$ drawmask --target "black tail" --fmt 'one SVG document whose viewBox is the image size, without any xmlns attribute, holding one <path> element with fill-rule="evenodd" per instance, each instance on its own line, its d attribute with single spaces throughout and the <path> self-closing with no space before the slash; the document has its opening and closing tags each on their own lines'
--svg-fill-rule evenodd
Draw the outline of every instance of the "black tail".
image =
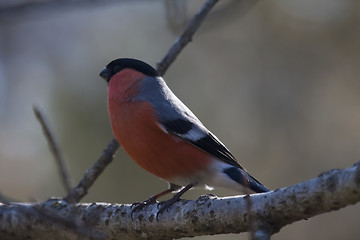
<svg viewBox="0 0 360 240">
<path fill-rule="evenodd" d="M 256 179 L 249 175 L 250 179 L 249 180 L 249 188 L 255 192 L 258 193 L 269 192 L 270 190 L 263 185 L 258 181 Z"/>
<path fill-rule="evenodd" d="M 271 191 L 263 185 L 257 180 L 250 175 L 244 170 L 236 167 L 230 167 L 223 170 L 224 173 L 228 175 L 231 179 L 248 188 L 256 193 L 261 193 Z"/>
</svg>

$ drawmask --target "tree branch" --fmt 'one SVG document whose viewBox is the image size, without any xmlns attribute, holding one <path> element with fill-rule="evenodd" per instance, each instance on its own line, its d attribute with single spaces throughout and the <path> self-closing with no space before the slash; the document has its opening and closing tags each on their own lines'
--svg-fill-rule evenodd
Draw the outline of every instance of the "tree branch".
<svg viewBox="0 0 360 240">
<path fill-rule="evenodd" d="M 12 220 L 16 220 L 16 214 L 19 214 L 23 217 L 31 219 L 36 221 L 45 222 L 50 225 L 56 228 L 61 229 L 65 232 L 70 233 L 75 236 L 81 236 L 88 237 L 94 239 L 104 239 L 105 237 L 104 233 L 93 229 L 87 226 L 70 215 L 61 215 L 57 213 L 55 209 L 51 208 L 46 208 L 46 204 L 42 203 L 33 203 L 29 204 L 19 203 L 13 203 L 8 201 L 0 195 L 0 235 L 2 240 L 7 239 L 14 239 L 13 236 L 9 238 L 7 235 L 9 228 L 11 232 L 11 228 L 9 226 L 13 224 Z M 21 231 L 16 235 L 15 239 L 20 239 L 27 238 L 28 236 L 26 231 Z M 38 235 L 31 235 L 31 238 L 38 239 L 38 238 L 42 239 L 41 233 Z M 5 212 L 1 210 L 6 209 Z M 6 222 L 6 224 L 2 223 Z"/>
<path fill-rule="evenodd" d="M 37 106 L 33 106 L 33 110 L 36 117 L 40 123 L 41 126 L 48 143 L 50 150 L 51 151 L 58 166 L 59 172 L 64 186 L 68 194 L 72 189 L 72 184 L 70 175 L 65 163 L 65 161 L 62 154 L 60 150 L 59 144 L 57 143 L 56 139 L 49 126 L 43 114 Z"/>
<path fill-rule="evenodd" d="M 42 209 L 55 211 L 61 216 L 65 217 L 72 216 L 86 226 L 102 232 L 106 235 L 105 239 L 167 239 L 214 234 L 237 233 L 248 231 L 249 225 L 247 202 L 244 196 L 237 196 L 220 198 L 206 195 L 201 197 L 195 201 L 181 200 L 167 211 L 159 216 L 159 221 L 155 220 L 158 209 L 156 204 L 146 207 L 141 211 L 133 214 L 134 219 L 131 218 L 131 205 L 109 204 L 104 203 L 82 204 L 69 204 L 64 201 L 53 199 L 48 200 L 41 205 Z M 261 194 L 254 194 L 250 196 L 253 205 L 251 210 L 256 217 L 257 230 L 255 234 L 255 239 L 268 239 L 286 225 L 303 219 L 342 208 L 360 201 L 360 161 L 352 167 L 341 170 L 332 170 L 321 174 L 315 178 L 296 185 Z M 5 205 L 0 205 L 0 235 L 5 239 L 18 239 L 26 235 L 28 239 L 36 239 L 40 234 L 43 239 L 49 238 L 54 239 L 75 239 L 74 235 L 70 232 L 63 231 L 50 222 L 35 218 L 24 211 Z M 30 204 L 18 204 L 23 207 L 32 209 L 40 203 L 32 203 Z"/>
</svg>

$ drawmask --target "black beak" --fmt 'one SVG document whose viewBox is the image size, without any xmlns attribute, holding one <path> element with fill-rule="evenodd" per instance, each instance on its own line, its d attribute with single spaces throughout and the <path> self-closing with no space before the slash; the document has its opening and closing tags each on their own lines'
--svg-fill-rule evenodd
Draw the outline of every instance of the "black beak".
<svg viewBox="0 0 360 240">
<path fill-rule="evenodd" d="M 99 76 L 100 74 L 100 78 L 101 77 L 109 83 L 110 77 L 111 79 L 111 74 L 109 69 L 106 67 L 100 72 Z"/>
</svg>

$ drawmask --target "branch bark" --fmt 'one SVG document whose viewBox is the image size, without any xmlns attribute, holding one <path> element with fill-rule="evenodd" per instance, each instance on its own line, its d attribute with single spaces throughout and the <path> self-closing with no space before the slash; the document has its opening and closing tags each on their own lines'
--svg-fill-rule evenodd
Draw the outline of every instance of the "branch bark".
<svg viewBox="0 0 360 240">
<path fill-rule="evenodd" d="M 47 211 L 55 211 L 62 217 L 72 217 L 82 224 L 105 234 L 105 239 L 169 239 L 205 235 L 246 232 L 249 228 L 247 201 L 244 196 L 237 196 L 220 198 L 213 196 L 205 195 L 194 201 L 182 200 L 177 203 L 166 212 L 159 216 L 159 222 L 155 217 L 158 209 L 156 204 L 146 207 L 141 211 L 133 214 L 133 220 L 131 216 L 131 205 L 110 204 L 104 203 L 80 204 L 70 204 L 65 201 L 55 199 L 51 199 L 41 204 L 41 208 Z M 292 186 L 261 194 L 254 194 L 250 196 L 253 205 L 251 210 L 256 217 L 257 230 L 255 234 L 255 239 L 268 239 L 283 227 L 291 223 L 345 207 L 360 201 L 360 161 L 352 167 L 341 170 L 337 169 L 326 172 L 313 179 Z M 59 227 L 53 223 L 33 216 L 28 211 L 24 211 L 11 205 L 0 204 L 0 234 L 3 239 L 25 239 L 37 239 L 40 235 L 42 239 L 77 239 L 77 235 L 70 231 L 64 231 L 64 227 Z M 22 207 L 32 209 L 39 205 L 39 203 L 22 203 Z M 84 237 L 84 239 L 91 239 L 91 237 Z"/>
</svg>

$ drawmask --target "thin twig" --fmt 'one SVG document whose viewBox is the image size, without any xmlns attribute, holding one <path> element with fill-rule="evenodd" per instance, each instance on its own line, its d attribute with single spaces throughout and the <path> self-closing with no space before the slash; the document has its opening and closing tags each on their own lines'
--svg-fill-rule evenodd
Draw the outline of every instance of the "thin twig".
<svg viewBox="0 0 360 240">
<path fill-rule="evenodd" d="M 246 205 L 248 216 L 248 223 L 249 239 L 251 240 L 255 240 L 255 233 L 256 229 L 255 224 L 255 217 L 253 211 L 252 213 L 253 205 L 252 201 L 250 195 L 250 194 L 248 190 L 245 191 L 246 194 L 244 198 L 246 199 Z"/>
<path fill-rule="evenodd" d="M 64 198 L 64 200 L 70 203 L 74 203 L 78 202 L 87 194 L 88 190 L 93 184 L 98 177 L 103 171 L 106 167 L 106 166 L 112 162 L 114 154 L 119 147 L 119 143 L 114 139 L 112 139 L 105 150 L 103 152 L 100 157 L 86 172 L 84 176 L 77 186 Z"/>
<path fill-rule="evenodd" d="M 50 127 L 43 114 L 37 106 L 33 106 L 33 110 L 36 117 L 41 125 L 42 128 L 45 136 L 48 142 L 50 150 L 52 153 L 58 166 L 59 172 L 64 186 L 68 194 L 72 190 L 72 185 L 70 175 L 65 163 L 63 156 L 60 150 L 59 144 L 57 142 L 55 137 L 50 128 Z"/>
<path fill-rule="evenodd" d="M 159 75 L 164 75 L 170 65 L 171 65 L 182 50 L 192 39 L 193 36 L 205 18 L 212 8 L 219 0 L 207 0 L 203 5 L 200 10 L 196 13 L 189 23 L 187 27 L 183 33 L 176 40 L 165 56 L 157 65 L 157 71 L 161 74 Z"/>
<path fill-rule="evenodd" d="M 100 174 L 102 173 L 109 163 L 113 160 L 113 156 L 119 147 L 118 142 L 113 138 L 108 145 L 108 146 L 103 152 L 101 156 L 95 163 L 92 167 L 89 168 L 80 182 L 64 199 L 65 200 L 70 203 L 74 203 L 78 202 L 87 194 L 88 190 L 92 185 Z M 178 56 L 181 51 L 187 44 L 190 40 L 210 10 L 215 4 L 219 0 L 208 0 L 204 4 L 200 10 L 192 19 L 184 32 L 175 42 L 167 54 L 158 66 L 159 73 L 163 75 L 174 60 Z M 175 48 L 177 50 L 170 50 Z M 181 43 L 179 46 L 179 42 Z"/>
<path fill-rule="evenodd" d="M 250 189 L 249 182 L 250 184 L 250 178 L 249 180 L 247 176 L 242 176 L 247 180 L 245 181 L 244 182 L 244 186 L 242 189 L 245 195 L 244 199 L 246 200 L 246 205 L 248 220 L 248 225 L 249 239 L 251 240 L 255 240 L 255 229 L 256 231 L 255 222 L 255 217 L 253 211 L 252 213 L 253 205 L 252 200 L 250 196 L 251 193 L 249 189 Z"/>
</svg>

